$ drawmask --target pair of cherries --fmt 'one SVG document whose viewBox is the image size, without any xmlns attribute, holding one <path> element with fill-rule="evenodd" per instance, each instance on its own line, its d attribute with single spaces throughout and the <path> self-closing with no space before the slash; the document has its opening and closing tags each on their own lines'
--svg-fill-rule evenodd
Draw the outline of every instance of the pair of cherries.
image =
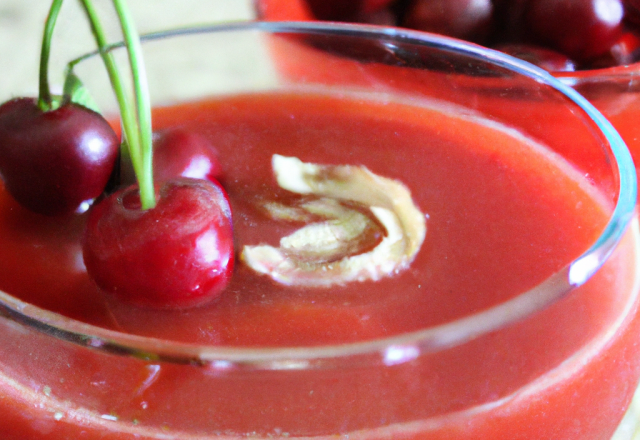
<svg viewBox="0 0 640 440">
<path fill-rule="evenodd" d="M 442 34 L 487 45 L 525 59 L 549 70 L 556 71 L 573 70 L 577 68 L 598 68 L 635 62 L 640 54 L 640 0 L 305 0 L 315 18 L 322 20 L 367 22 L 376 24 L 393 25 Z"/>
<path fill-rule="evenodd" d="M 142 211 L 137 186 L 131 185 L 105 196 L 104 191 L 114 174 L 120 155 L 120 139 L 103 116 L 75 103 L 65 103 L 53 110 L 41 110 L 36 99 L 17 98 L 0 105 L 0 171 L 6 188 L 18 202 L 31 211 L 50 216 L 63 216 L 91 205 L 83 243 L 84 260 L 89 274 L 101 288 L 133 304 L 161 308 L 181 308 L 199 305 L 218 296 L 230 280 L 234 259 L 231 214 L 228 198 L 218 180 L 221 169 L 214 150 L 208 141 L 194 134 L 175 129 L 157 134 L 154 143 L 155 181 L 158 187 L 156 207 Z"/>
</svg>

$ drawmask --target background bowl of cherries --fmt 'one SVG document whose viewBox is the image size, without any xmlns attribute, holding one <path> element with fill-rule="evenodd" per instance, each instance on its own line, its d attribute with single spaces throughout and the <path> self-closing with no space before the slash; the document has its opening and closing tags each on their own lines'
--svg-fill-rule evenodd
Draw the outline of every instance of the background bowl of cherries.
<svg viewBox="0 0 640 440">
<path fill-rule="evenodd" d="M 255 7 L 258 18 L 265 20 L 320 20 L 354 22 L 399 27 L 441 34 L 469 41 L 507 53 L 543 68 L 573 87 L 593 103 L 612 123 L 629 146 L 636 163 L 640 163 L 640 90 L 640 0 L 256 0 Z"/>
</svg>

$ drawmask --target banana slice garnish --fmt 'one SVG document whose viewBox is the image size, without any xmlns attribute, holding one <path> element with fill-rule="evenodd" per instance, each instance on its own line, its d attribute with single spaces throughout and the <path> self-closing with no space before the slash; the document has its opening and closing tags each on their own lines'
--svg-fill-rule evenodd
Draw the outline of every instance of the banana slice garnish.
<svg viewBox="0 0 640 440">
<path fill-rule="evenodd" d="M 396 274 L 409 266 L 420 249 L 426 234 L 426 217 L 416 206 L 407 187 L 400 182 L 374 174 L 364 166 L 334 165 L 323 165 L 303 162 L 297 158 L 273 155 L 272 165 L 279 187 L 298 194 L 318 196 L 318 200 L 313 200 L 296 207 L 288 207 L 272 202 L 264 207 L 274 219 L 305 219 L 314 216 L 323 220 L 308 224 L 281 239 L 279 248 L 268 245 L 244 246 L 240 259 L 256 272 L 270 276 L 275 281 L 286 285 L 310 287 L 325 287 L 357 281 L 376 280 Z M 377 234 L 383 236 L 374 247 L 363 252 L 362 248 Z M 356 204 L 367 208 L 371 217 L 350 205 Z"/>
</svg>

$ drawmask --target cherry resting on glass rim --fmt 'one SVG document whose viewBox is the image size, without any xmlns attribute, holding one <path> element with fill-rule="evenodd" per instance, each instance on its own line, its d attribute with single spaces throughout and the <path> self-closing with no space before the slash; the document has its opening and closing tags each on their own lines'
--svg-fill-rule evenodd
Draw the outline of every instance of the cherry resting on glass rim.
<svg viewBox="0 0 640 440">
<path fill-rule="evenodd" d="M 234 261 L 231 213 L 227 194 L 218 183 L 200 179 L 179 178 L 163 183 L 159 189 L 156 208 L 141 211 L 137 186 L 132 186 L 111 195 L 92 208 L 88 220 L 83 243 L 83 254 L 87 271 L 99 287 L 121 299 L 139 306 L 158 308 L 186 308 L 200 305 L 217 297 L 230 280 Z"/>
<path fill-rule="evenodd" d="M 36 98 L 17 98 L 0 105 L 0 173 L 8 190 L 17 201 L 30 210 L 44 215 L 57 215 L 73 212 L 84 202 L 95 198 L 102 194 L 112 172 L 120 146 L 120 140 L 109 124 L 98 113 L 74 103 L 65 103 L 55 110 L 43 112 L 38 106 Z"/>
</svg>

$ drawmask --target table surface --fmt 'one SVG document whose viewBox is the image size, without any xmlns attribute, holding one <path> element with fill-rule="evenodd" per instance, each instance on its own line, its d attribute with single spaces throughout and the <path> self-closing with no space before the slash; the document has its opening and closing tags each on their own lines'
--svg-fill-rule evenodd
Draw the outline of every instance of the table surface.
<svg viewBox="0 0 640 440">
<path fill-rule="evenodd" d="M 14 96 L 37 95 L 39 54 L 44 22 L 51 2 L 44 0 L 0 0 L 0 70 L 2 77 L 0 81 L 0 103 Z M 139 31 L 143 33 L 198 24 L 253 19 L 253 0 L 136 0 L 129 3 Z M 95 45 L 86 20 L 76 1 L 68 1 L 63 3 L 54 35 L 52 46 L 51 59 L 52 87 L 56 84 L 55 72 L 63 72 L 64 60 L 95 49 Z M 120 40 L 120 35 L 113 31 L 117 26 L 110 6 L 112 2 L 96 1 L 95 5 L 101 11 L 107 28 L 112 30 L 112 41 Z"/>
<path fill-rule="evenodd" d="M 0 80 L 0 103 L 14 96 L 37 96 L 39 54 L 43 28 L 50 2 L 43 0 L 0 0 L 0 70 L 2 76 Z M 252 6 L 254 0 L 136 0 L 129 2 L 139 31 L 143 33 L 185 26 L 226 21 L 246 20 L 255 18 Z M 94 49 L 94 43 L 86 20 L 78 6 L 78 2 L 64 2 L 53 39 L 51 72 L 62 72 L 65 60 Z M 640 431 L 637 427 L 640 416 L 640 392 L 636 398 L 624 422 L 612 440 L 640 439 Z M 116 30 L 114 17 L 109 9 L 110 1 L 96 2 L 96 6 L 103 12 L 107 25 Z M 115 34 L 112 41 L 120 38 Z M 51 81 L 55 85 L 55 78 Z"/>
</svg>

